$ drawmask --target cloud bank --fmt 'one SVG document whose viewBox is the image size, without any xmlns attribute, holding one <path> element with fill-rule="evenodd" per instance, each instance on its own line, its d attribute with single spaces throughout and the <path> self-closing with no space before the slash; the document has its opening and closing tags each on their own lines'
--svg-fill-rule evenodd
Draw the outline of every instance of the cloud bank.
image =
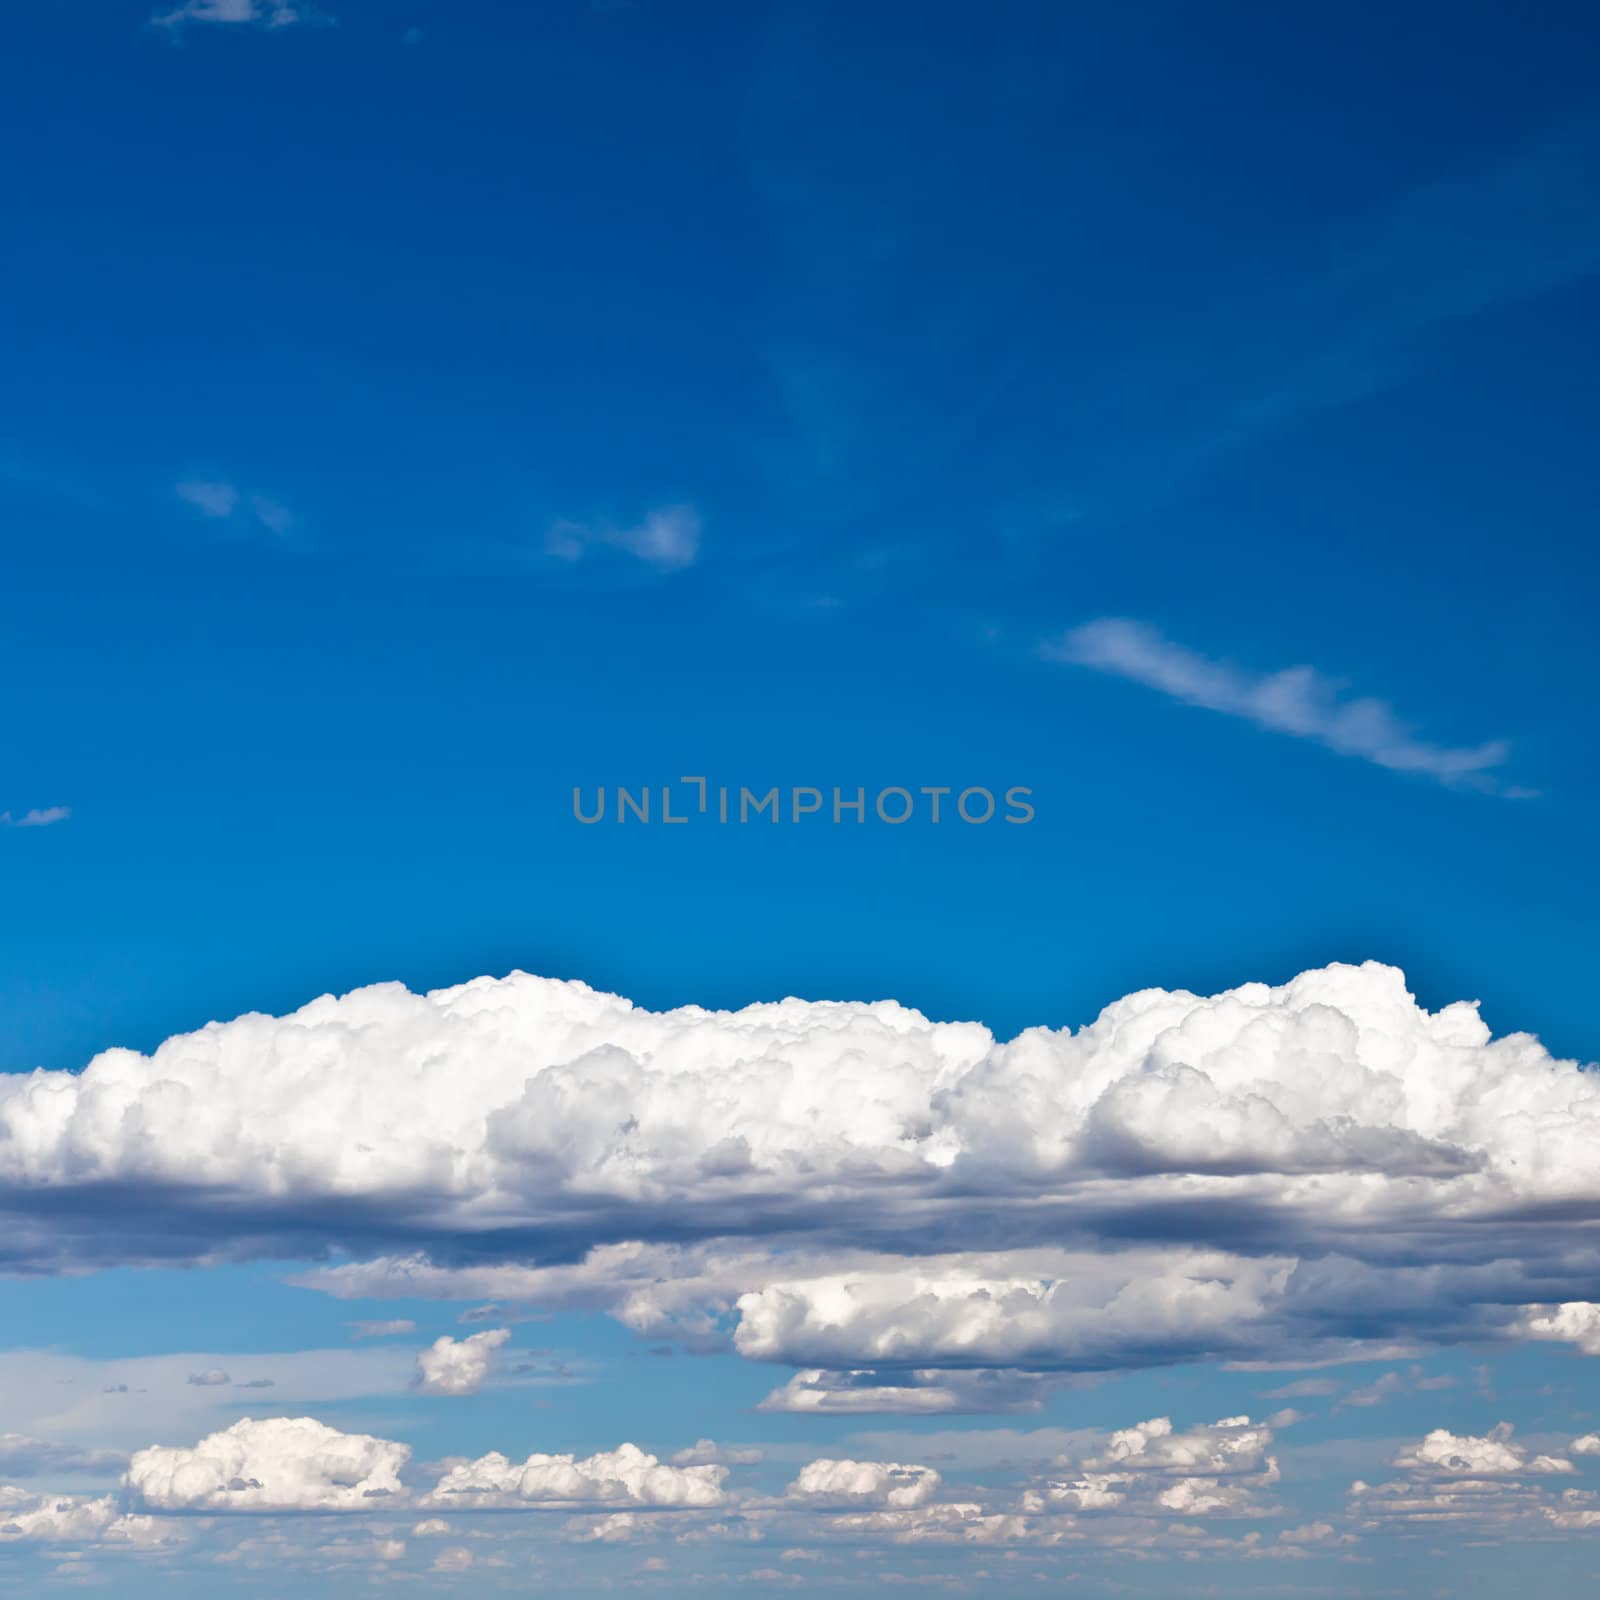
<svg viewBox="0 0 1600 1600">
<path fill-rule="evenodd" d="M 1125 997 L 1077 1032 L 1033 1029 L 1002 1043 L 976 1023 L 936 1023 L 901 1005 L 785 1001 L 729 1011 L 651 1012 L 583 985 L 514 974 L 420 995 L 386 984 L 316 1001 L 285 1018 L 250 1015 L 168 1040 L 151 1056 L 108 1050 L 79 1073 L 42 1072 L 0 1080 L 0 1247 L 7 1265 L 45 1272 L 130 1262 L 306 1256 L 338 1248 L 356 1259 L 301 1279 L 338 1295 L 489 1299 L 507 1306 L 604 1310 L 641 1334 L 806 1369 L 768 1401 L 770 1409 L 956 1410 L 1037 1403 L 1042 1377 L 1218 1357 L 1260 1366 L 1399 1354 L 1404 1347 L 1479 1339 L 1557 1339 L 1593 1352 L 1591 1225 L 1600 1214 L 1600 1079 L 1520 1033 L 1494 1039 L 1470 1003 L 1423 1011 L 1395 970 L 1373 964 L 1312 970 L 1279 987 L 1251 983 L 1212 997 L 1150 989 Z M 481 1383 L 493 1333 L 434 1345 L 435 1382 Z"/>
</svg>

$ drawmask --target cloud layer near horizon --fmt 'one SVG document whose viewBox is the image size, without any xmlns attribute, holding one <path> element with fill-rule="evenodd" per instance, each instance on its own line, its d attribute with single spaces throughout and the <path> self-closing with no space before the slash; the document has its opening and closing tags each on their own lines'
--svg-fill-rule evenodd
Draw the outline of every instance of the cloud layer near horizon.
<svg viewBox="0 0 1600 1600">
<path fill-rule="evenodd" d="M 127 1262 L 351 1253 L 356 1260 L 307 1279 L 332 1293 L 428 1295 L 607 1310 L 641 1333 L 716 1344 L 824 1374 L 771 1409 L 847 1409 L 877 1388 L 891 1411 L 984 1407 L 983 1384 L 1028 1403 L 1030 1376 L 1219 1357 L 1266 1364 L 1484 1337 L 1590 1340 L 1591 1223 L 1600 1213 L 1600 1080 L 1520 1034 L 1494 1040 L 1472 1004 L 1422 1011 L 1395 970 L 1370 964 L 1311 970 L 1279 988 L 1253 983 L 1210 998 L 1150 989 L 1123 998 L 1078 1033 L 1035 1028 L 1004 1044 L 976 1023 L 936 1023 L 901 1005 L 784 1001 L 725 1014 L 692 1007 L 656 1014 L 582 985 L 515 974 L 418 996 L 391 984 L 320 999 L 284 1019 L 253 1015 L 170 1039 L 150 1057 L 113 1049 L 78 1074 L 42 1072 L 0 1080 L 0 1209 L 12 1213 L 5 1262 L 35 1271 Z"/>
</svg>

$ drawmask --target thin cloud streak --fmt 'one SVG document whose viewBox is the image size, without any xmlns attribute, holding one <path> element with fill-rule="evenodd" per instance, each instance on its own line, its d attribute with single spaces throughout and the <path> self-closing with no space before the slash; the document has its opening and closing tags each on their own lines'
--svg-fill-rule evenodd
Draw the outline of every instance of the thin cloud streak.
<svg viewBox="0 0 1600 1600">
<path fill-rule="evenodd" d="M 1265 729 L 1302 738 L 1393 771 L 1423 775 L 1451 787 L 1467 786 L 1513 798 L 1530 798 L 1529 790 L 1504 786 L 1492 772 L 1509 758 L 1509 745 L 1501 739 L 1470 747 L 1446 747 L 1419 739 L 1386 702 L 1372 697 L 1346 697 L 1344 684 L 1305 664 L 1267 673 L 1251 673 L 1170 640 L 1150 624 L 1128 619 L 1102 618 L 1082 625 L 1040 647 L 1045 660 L 1083 667 L 1136 682 L 1181 701 L 1245 720 Z"/>
<path fill-rule="evenodd" d="M 72 814 L 70 808 L 63 806 L 53 806 L 45 808 L 33 808 L 18 817 L 8 810 L 0 814 L 0 826 L 23 828 L 47 827 L 69 820 Z"/>
<path fill-rule="evenodd" d="M 284 538 L 293 531 L 296 522 L 293 513 L 281 503 L 259 493 L 245 493 L 234 483 L 221 480 L 191 480 L 180 481 L 174 488 L 178 497 L 207 520 L 253 522 L 273 534 Z"/>
<path fill-rule="evenodd" d="M 545 554 L 567 562 L 579 562 L 593 546 L 614 547 L 663 572 L 681 570 L 694 564 L 699 552 L 702 521 L 692 506 L 671 505 L 651 510 L 636 526 L 620 528 L 604 524 L 592 525 L 563 520 L 554 524 L 546 534 Z"/>
<path fill-rule="evenodd" d="M 177 31 L 190 24 L 242 25 L 274 30 L 300 24 L 315 25 L 331 20 L 314 6 L 289 0 L 187 0 L 169 12 L 152 15 L 150 26 Z"/>
</svg>

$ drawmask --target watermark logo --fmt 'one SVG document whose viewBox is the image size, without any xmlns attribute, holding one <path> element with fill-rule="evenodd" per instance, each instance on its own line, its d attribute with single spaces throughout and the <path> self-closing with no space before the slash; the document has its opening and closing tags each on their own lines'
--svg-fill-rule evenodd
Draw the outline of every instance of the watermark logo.
<svg viewBox="0 0 1600 1600">
<path fill-rule="evenodd" d="M 830 823 L 880 823 L 896 827 L 916 820 L 935 825 L 954 822 L 978 827 L 996 822 L 1024 826 L 1035 819 L 1031 787 L 1012 786 L 998 792 L 986 786 L 887 786 L 870 794 L 865 787 L 772 786 L 760 791 L 740 785 L 712 785 L 705 776 L 685 776 L 673 784 L 572 790 L 572 815 L 583 826 L 609 822 L 669 825 L 709 822 L 719 825 Z"/>
</svg>

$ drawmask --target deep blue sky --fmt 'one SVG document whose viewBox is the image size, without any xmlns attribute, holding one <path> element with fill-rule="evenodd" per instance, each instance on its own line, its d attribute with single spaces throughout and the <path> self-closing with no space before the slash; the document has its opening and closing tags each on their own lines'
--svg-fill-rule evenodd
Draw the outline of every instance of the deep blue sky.
<svg viewBox="0 0 1600 1600">
<path fill-rule="evenodd" d="M 1600 230 L 1585 199 L 1600 143 L 1580 9 L 1275 7 L 938 7 L 345 5 L 332 28 L 147 30 L 139 5 L 11 8 L 1 71 L 6 365 L 0 408 L 6 727 L 1 808 L 70 805 L 70 825 L 1 837 L 3 1064 L 76 1066 L 97 1048 L 383 976 L 429 985 L 515 965 L 586 977 L 644 1000 L 728 1003 L 782 990 L 896 997 L 1000 1027 L 1083 1020 L 1125 988 L 1276 978 L 1323 958 L 1378 955 L 1406 966 L 1425 1001 L 1482 996 L 1495 1023 L 1594 1054 L 1583 989 L 1593 889 L 1593 364 Z M 1309 662 L 1446 744 L 1508 738 L 1522 803 L 1441 789 L 1036 658 L 1039 640 L 1101 614 L 1145 619 L 1196 651 L 1261 672 Z M 1040 816 L 1013 836 L 582 832 L 568 818 L 572 783 L 662 782 L 700 770 L 734 783 L 1029 783 Z M 666 575 L 611 549 L 569 567 L 542 553 L 552 522 L 630 524 L 674 502 L 704 519 L 699 561 Z M 290 530 L 202 517 L 174 485 L 225 482 L 287 510 Z"/>
<path fill-rule="evenodd" d="M 881 996 L 996 1029 L 1079 1024 L 1131 989 L 1213 990 L 1340 960 L 1396 963 L 1426 1006 L 1479 998 L 1495 1031 L 1533 1030 L 1557 1053 L 1593 1061 L 1596 727 L 1595 378 L 1600 348 L 1600 126 L 1594 14 L 1580 5 L 803 4 L 338 0 L 333 26 L 152 26 L 143 0 L 11 0 L 0 28 L 0 813 L 0 1070 L 81 1067 L 95 1052 L 389 978 L 423 989 L 517 968 L 587 981 L 650 1006 Z M 1309 665 L 1329 692 L 1381 700 L 1429 751 L 1508 741 L 1490 791 L 1397 771 L 1040 651 L 1073 627 L 1124 617 L 1248 678 Z M 572 786 L 667 784 L 688 773 L 733 786 L 1029 785 L 1032 825 L 583 827 L 571 819 Z M 337 1341 L 336 1307 L 253 1269 L 194 1319 L 196 1341 Z M 141 1299 L 114 1275 L 69 1304 L 59 1283 L 15 1303 L 19 1340 L 46 1342 Z M 678 506 L 701 536 L 676 564 L 628 549 L 649 515 Z M 616 1431 L 594 1412 L 571 1443 L 596 1449 Z M 581 560 L 550 552 L 558 525 L 578 527 Z"/>
</svg>

